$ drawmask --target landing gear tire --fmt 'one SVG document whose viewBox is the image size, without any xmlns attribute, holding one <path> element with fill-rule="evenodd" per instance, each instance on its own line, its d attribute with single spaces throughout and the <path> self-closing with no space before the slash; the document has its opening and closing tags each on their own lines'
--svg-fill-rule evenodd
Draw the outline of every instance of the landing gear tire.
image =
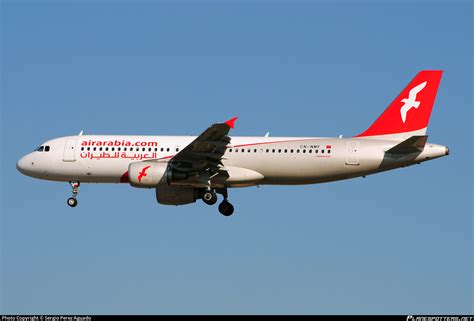
<svg viewBox="0 0 474 321">
<path fill-rule="evenodd" d="M 218 208 L 220 213 L 225 216 L 229 216 L 233 214 L 234 212 L 234 208 L 232 204 L 226 200 L 224 200 L 219 206 Z"/>
<path fill-rule="evenodd" d="M 74 198 L 72 197 L 67 200 L 67 204 L 71 207 L 76 207 L 78 203 L 78 201 Z"/>
<path fill-rule="evenodd" d="M 77 199 L 76 198 L 79 192 L 80 182 L 78 181 L 70 181 L 69 183 L 72 189 L 72 197 L 68 198 L 67 203 L 70 207 L 76 207 L 78 203 Z"/>
<path fill-rule="evenodd" d="M 208 205 L 214 205 L 217 201 L 218 200 L 217 195 L 214 191 L 205 191 L 205 192 L 202 197 L 202 200 Z"/>
</svg>

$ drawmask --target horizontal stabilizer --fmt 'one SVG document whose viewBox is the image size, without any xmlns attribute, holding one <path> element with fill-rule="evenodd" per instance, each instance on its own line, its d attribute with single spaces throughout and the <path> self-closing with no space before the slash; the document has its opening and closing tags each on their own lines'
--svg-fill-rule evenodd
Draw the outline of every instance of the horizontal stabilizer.
<svg viewBox="0 0 474 321">
<path fill-rule="evenodd" d="M 428 136 L 424 135 L 422 136 L 412 136 L 398 144 L 386 151 L 386 153 L 395 154 L 405 154 L 421 152 L 423 150 L 427 140 Z"/>
</svg>

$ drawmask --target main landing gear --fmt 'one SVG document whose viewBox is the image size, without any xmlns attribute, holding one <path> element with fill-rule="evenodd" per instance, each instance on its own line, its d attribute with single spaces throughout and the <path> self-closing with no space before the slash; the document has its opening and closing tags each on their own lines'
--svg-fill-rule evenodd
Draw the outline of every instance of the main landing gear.
<svg viewBox="0 0 474 321">
<path fill-rule="evenodd" d="M 218 198 L 216 192 L 210 189 L 209 189 L 205 191 L 202 197 L 202 200 L 208 205 L 213 205 L 217 202 Z"/>
<path fill-rule="evenodd" d="M 219 204 L 218 208 L 220 213 L 225 216 L 229 216 L 233 214 L 234 212 L 234 208 L 232 204 L 227 200 L 228 196 L 227 192 L 227 188 L 224 188 L 220 189 L 216 189 L 214 190 L 210 189 L 206 189 L 202 195 L 202 198 L 203 202 L 209 205 L 214 205 L 217 201 L 217 193 L 222 194 L 224 198 L 224 200 Z"/>
<path fill-rule="evenodd" d="M 225 216 L 229 216 L 233 214 L 234 212 L 234 208 L 232 204 L 226 200 L 225 200 L 219 204 L 218 208 L 220 213 Z"/>
<path fill-rule="evenodd" d="M 79 191 L 80 182 L 78 181 L 71 181 L 69 183 L 72 189 L 72 195 L 69 199 L 68 197 L 67 204 L 71 207 L 76 207 L 78 203 L 78 202 L 76 198 Z"/>
</svg>

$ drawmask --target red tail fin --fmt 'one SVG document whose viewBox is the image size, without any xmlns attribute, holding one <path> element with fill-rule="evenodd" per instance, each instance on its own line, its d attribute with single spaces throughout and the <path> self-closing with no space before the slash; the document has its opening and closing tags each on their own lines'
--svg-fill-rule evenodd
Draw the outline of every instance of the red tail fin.
<svg viewBox="0 0 474 321">
<path fill-rule="evenodd" d="M 424 135 L 426 131 L 442 74 L 442 70 L 426 70 L 418 73 L 414 79 L 409 84 L 369 128 L 365 131 L 355 137 L 389 135 L 393 135 L 417 131 L 418 135 Z"/>
</svg>

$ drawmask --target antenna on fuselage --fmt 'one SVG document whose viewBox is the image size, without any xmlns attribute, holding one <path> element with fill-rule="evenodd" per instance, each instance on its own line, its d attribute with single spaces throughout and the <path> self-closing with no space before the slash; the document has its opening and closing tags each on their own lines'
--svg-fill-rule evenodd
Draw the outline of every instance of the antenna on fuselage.
<svg viewBox="0 0 474 321">
<path fill-rule="evenodd" d="M 270 132 L 267 132 L 264 137 L 269 137 Z"/>
<path fill-rule="evenodd" d="M 82 136 L 83 132 L 83 130 L 81 130 L 79 134 L 78 135 L 78 136 Z"/>
</svg>

